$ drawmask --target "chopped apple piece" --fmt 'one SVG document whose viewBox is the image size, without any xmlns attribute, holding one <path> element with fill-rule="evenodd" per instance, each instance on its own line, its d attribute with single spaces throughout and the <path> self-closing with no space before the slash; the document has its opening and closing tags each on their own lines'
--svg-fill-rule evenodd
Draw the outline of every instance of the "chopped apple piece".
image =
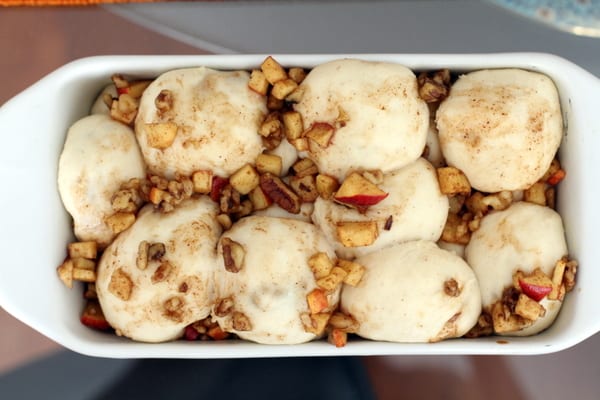
<svg viewBox="0 0 600 400">
<path fill-rule="evenodd" d="M 79 258 L 84 258 L 92 260 L 97 258 L 97 246 L 96 242 L 92 241 L 86 241 L 84 242 L 74 242 L 68 244 L 68 254 L 70 259 Z"/>
<path fill-rule="evenodd" d="M 537 301 L 524 294 L 520 294 L 517 303 L 515 307 L 515 314 L 527 319 L 535 321 L 539 318 L 544 316 L 546 311 L 544 307 Z"/>
<path fill-rule="evenodd" d="M 294 172 L 296 177 L 300 177 L 301 178 L 310 175 L 314 175 L 318 173 L 318 169 L 314 162 L 307 158 L 303 158 L 305 159 L 301 159 L 294 164 L 293 163 L 292 169 Z"/>
<path fill-rule="evenodd" d="M 258 173 L 262 174 L 268 172 L 276 176 L 280 176 L 282 172 L 282 159 L 280 156 L 272 154 L 263 154 L 258 155 L 255 163 Z"/>
<path fill-rule="evenodd" d="M 301 319 L 305 331 L 317 335 L 321 335 L 324 331 L 327 325 L 330 315 L 329 313 L 324 313 L 308 314 L 306 313 L 301 315 Z"/>
<path fill-rule="evenodd" d="M 437 173 L 440 189 L 443 194 L 450 195 L 454 195 L 458 194 L 465 195 L 469 195 L 471 191 L 471 186 L 465 174 L 459 169 L 452 167 L 443 167 L 437 169 Z"/>
<path fill-rule="evenodd" d="M 329 321 L 329 325 L 334 328 L 339 329 L 345 332 L 350 333 L 356 333 L 359 327 L 359 323 L 352 317 L 348 315 L 344 314 L 340 312 L 334 312 Z"/>
<path fill-rule="evenodd" d="M 334 328 L 329 332 L 328 339 L 329 343 L 335 344 L 334 345 L 339 348 L 344 347 L 347 343 L 347 333 L 339 329 Z"/>
<path fill-rule="evenodd" d="M 316 279 L 324 278 L 330 274 L 334 266 L 332 261 L 327 254 L 323 252 L 320 252 L 315 254 L 309 258 L 308 263 Z"/>
<path fill-rule="evenodd" d="M 339 189 L 339 184 L 336 178 L 323 174 L 318 174 L 316 177 L 316 185 L 317 191 L 322 198 L 327 200 L 331 198 L 335 192 Z"/>
<path fill-rule="evenodd" d="M 226 230 L 230 229 L 233 223 L 230 216 L 227 214 L 224 213 L 217 215 L 216 219 L 222 227 L 222 228 Z"/>
<path fill-rule="evenodd" d="M 230 333 L 223 331 L 221 327 L 217 325 L 212 327 L 207 330 L 206 334 L 211 338 L 214 340 L 224 340 L 228 338 Z"/>
<path fill-rule="evenodd" d="M 288 76 L 297 83 L 299 84 L 305 79 L 306 75 L 306 71 L 302 68 L 297 67 L 293 67 L 288 70 Z"/>
<path fill-rule="evenodd" d="M 266 96 L 268 91 L 269 83 L 263 71 L 259 70 L 252 70 L 248 84 L 248 87 L 255 92 L 261 95 Z"/>
<path fill-rule="evenodd" d="M 554 173 L 548 178 L 547 183 L 551 185 L 556 185 L 566 177 L 566 173 L 564 170 L 560 169 Z"/>
<path fill-rule="evenodd" d="M 135 221 L 135 213 L 124 213 L 120 212 L 112 215 L 106 218 L 106 222 L 113 232 L 113 233 L 117 234 L 125 230 L 131 226 Z"/>
<path fill-rule="evenodd" d="M 223 237 L 221 240 L 222 251 L 225 269 L 229 272 L 236 273 L 242 269 L 245 255 L 245 250 L 243 246 L 239 243 L 234 241 L 227 237 Z"/>
<path fill-rule="evenodd" d="M 138 99 L 142 97 L 143 93 L 152 81 L 150 80 L 140 80 L 136 81 L 130 82 L 126 92 L 134 98 Z"/>
<path fill-rule="evenodd" d="M 271 91 L 271 95 L 277 99 L 282 100 L 286 98 L 290 94 L 299 86 L 294 80 L 288 78 L 288 79 L 281 80 L 275 83 Z"/>
<path fill-rule="evenodd" d="M 297 151 L 307 151 L 309 148 L 308 139 L 304 137 L 300 137 L 300 138 L 289 140 L 290 144 L 295 147 Z"/>
<path fill-rule="evenodd" d="M 499 333 L 505 333 L 516 332 L 529 326 L 534 322 L 518 315 L 507 312 L 506 307 L 501 302 L 497 302 L 492 306 L 491 315 L 493 324 L 494 332 Z"/>
<path fill-rule="evenodd" d="M 375 242 L 378 236 L 378 231 L 377 222 L 373 221 L 348 221 L 344 222 L 338 222 L 336 229 L 338 240 L 346 247 L 352 247 L 367 246 Z"/>
<path fill-rule="evenodd" d="M 518 280 L 522 292 L 532 299 L 538 302 L 548 295 L 552 290 L 552 281 L 540 268 L 536 268 L 532 274 L 524 276 Z"/>
<path fill-rule="evenodd" d="M 317 288 L 309 293 L 306 298 L 309 309 L 311 314 L 315 314 L 320 313 L 326 309 L 327 309 L 329 305 L 328 301 L 327 296 L 324 290 Z"/>
<path fill-rule="evenodd" d="M 85 282 L 95 282 L 96 280 L 96 274 L 94 270 L 78 268 L 73 268 L 72 275 L 74 280 Z"/>
<path fill-rule="evenodd" d="M 200 170 L 193 173 L 192 175 L 193 189 L 195 193 L 206 194 L 210 193 L 212 187 L 213 175 L 212 171 L 208 170 Z"/>
<path fill-rule="evenodd" d="M 331 291 L 335 290 L 337 286 L 341 284 L 346 276 L 347 276 L 347 272 L 343 269 L 337 266 L 334 266 L 329 274 L 323 278 L 317 279 L 317 285 L 324 290 Z"/>
<path fill-rule="evenodd" d="M 321 148 L 327 148 L 331 142 L 335 131 L 335 127 L 328 123 L 322 122 L 315 122 L 304 134 L 304 136 L 309 139 L 309 148 L 311 145 L 311 143 L 315 143 Z"/>
<path fill-rule="evenodd" d="M 259 185 L 260 178 L 258 173 L 250 164 L 246 164 L 235 172 L 234 174 L 229 177 L 229 182 L 233 188 L 243 195 L 247 194 Z"/>
<path fill-rule="evenodd" d="M 148 199 L 152 204 L 157 205 L 159 204 L 165 199 L 168 192 L 164 190 L 160 189 L 156 187 L 152 187 L 148 195 Z"/>
<path fill-rule="evenodd" d="M 272 57 L 268 56 L 261 65 L 261 69 L 265 76 L 265 77 L 269 83 L 274 84 L 289 77 L 283 67 Z"/>
<path fill-rule="evenodd" d="M 344 278 L 343 282 L 351 286 L 355 286 L 359 284 L 363 276 L 365 271 L 365 267 L 358 263 L 351 261 L 341 259 L 337 259 L 336 265 L 344 270 L 347 274 Z"/>
<path fill-rule="evenodd" d="M 545 191 L 546 185 L 542 182 L 537 182 L 530 187 L 524 191 L 524 200 L 531 203 L 537 204 L 542 206 L 546 206 L 546 195 Z"/>
<path fill-rule="evenodd" d="M 77 258 L 72 258 L 73 266 L 73 268 L 78 269 L 82 269 L 95 270 L 96 266 L 96 263 L 92 260 L 80 257 L 75 257 Z"/>
<path fill-rule="evenodd" d="M 372 206 L 377 204 L 386 198 L 388 194 L 379 188 L 360 174 L 356 172 L 353 172 L 345 179 L 337 192 L 334 196 L 334 200 L 343 204 L 361 208 Z"/>
<path fill-rule="evenodd" d="M 119 268 L 112 273 L 108 288 L 109 292 L 124 301 L 129 300 L 131 296 L 133 288 L 133 283 L 129 275 L 121 268 Z"/>
<path fill-rule="evenodd" d="M 104 315 L 101 308 L 99 303 L 95 300 L 89 300 L 86 305 L 81 315 L 80 320 L 82 324 L 91 328 L 101 330 L 107 330 L 111 328 Z"/>
<path fill-rule="evenodd" d="M 72 260 L 68 259 L 60 265 L 57 269 L 57 273 L 60 279 L 68 288 L 72 288 L 73 284 L 73 265 Z"/>
<path fill-rule="evenodd" d="M 254 210 L 262 210 L 267 208 L 273 203 L 260 187 L 255 187 L 249 194 L 249 198 L 252 203 Z"/>
<path fill-rule="evenodd" d="M 161 123 L 149 123 L 145 124 L 147 135 L 147 142 L 150 147 L 158 149 L 165 149 L 171 146 L 176 136 L 178 128 L 177 124 L 173 122 L 163 122 Z"/>
<path fill-rule="evenodd" d="M 229 181 L 227 178 L 223 178 L 218 176 L 213 176 L 211 189 L 210 194 L 211 199 L 216 202 L 219 202 L 220 197 L 223 190 L 229 183 Z"/>
<path fill-rule="evenodd" d="M 289 141 L 300 138 L 304 130 L 303 122 L 302 117 L 300 113 L 295 111 L 288 111 L 282 114 L 282 118 L 286 137 Z"/>
</svg>

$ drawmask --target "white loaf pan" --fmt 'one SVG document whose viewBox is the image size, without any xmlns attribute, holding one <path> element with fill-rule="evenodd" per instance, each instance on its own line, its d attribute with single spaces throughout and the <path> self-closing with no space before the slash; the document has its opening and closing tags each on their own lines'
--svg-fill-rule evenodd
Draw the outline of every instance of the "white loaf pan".
<svg viewBox="0 0 600 400">
<path fill-rule="evenodd" d="M 352 339 L 343 349 L 321 341 L 298 345 L 260 345 L 242 341 L 196 342 L 178 341 L 160 344 L 137 343 L 127 339 L 89 329 L 78 321 L 84 303 L 80 289 L 67 290 L 57 277 L 55 268 L 64 260 L 67 243 L 73 240 L 70 218 L 62 206 L 56 185 L 58 160 L 68 126 L 86 114 L 99 91 L 108 83 L 113 72 L 153 78 L 166 70 L 203 65 L 219 69 L 246 69 L 256 67 L 264 60 L 264 55 L 238 56 L 107 56 L 86 58 L 68 64 L 50 74 L 5 104 L 0 109 L 0 180 L 2 187 L 0 198 L 0 305 L 17 318 L 67 348 L 87 355 L 122 358 L 210 358 L 365 355 L 436 354 L 537 354 L 555 352 L 577 344 L 600 330 L 600 235 L 595 235 L 600 227 L 600 166 L 595 158 L 600 146 L 600 80 L 572 63 L 553 55 L 533 53 L 507 53 L 468 55 L 373 55 L 275 55 L 276 59 L 286 66 L 311 67 L 329 60 L 346 57 L 401 63 L 414 70 L 448 68 L 455 72 L 498 67 L 516 67 L 544 73 L 553 79 L 559 90 L 566 128 L 559 155 L 568 177 L 559 186 L 558 209 L 564 220 L 570 254 L 580 265 L 575 290 L 569 294 L 555 323 L 546 331 L 536 336 L 520 338 L 493 337 L 473 339 L 455 339 L 432 344 L 401 344 Z"/>
</svg>

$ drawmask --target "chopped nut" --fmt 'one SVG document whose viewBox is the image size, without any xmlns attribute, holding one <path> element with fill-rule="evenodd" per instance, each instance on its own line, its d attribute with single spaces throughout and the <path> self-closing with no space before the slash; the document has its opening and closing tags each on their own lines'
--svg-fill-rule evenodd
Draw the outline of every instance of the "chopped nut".
<svg viewBox="0 0 600 400">
<path fill-rule="evenodd" d="M 149 246 L 148 251 L 148 260 L 161 260 L 164 255 L 165 255 L 166 251 L 165 245 L 162 243 L 154 243 Z"/>
<path fill-rule="evenodd" d="M 112 101 L 111 105 L 110 116 L 115 120 L 123 123 L 127 125 L 131 125 L 134 121 L 137 114 L 139 105 L 139 101 L 127 93 L 124 93 L 119 95 L 118 99 Z"/>
<path fill-rule="evenodd" d="M 248 86 L 250 89 L 259 94 L 264 96 L 267 95 L 268 87 L 269 87 L 269 83 L 264 73 L 260 70 L 252 70 L 249 81 Z"/>
<path fill-rule="evenodd" d="M 352 247 L 367 246 L 375 242 L 378 236 L 378 229 L 376 221 L 346 221 L 344 222 L 338 222 L 336 227 L 337 239 L 346 247 Z"/>
<path fill-rule="evenodd" d="M 323 252 L 319 252 L 310 257 L 308 261 L 308 264 L 312 271 L 316 279 L 324 278 L 330 274 L 332 269 L 334 265 L 332 261 L 327 254 Z"/>
<path fill-rule="evenodd" d="M 265 59 L 261 65 L 261 69 L 265 76 L 265 77 L 270 84 L 274 84 L 277 82 L 288 78 L 287 74 L 283 67 L 279 63 L 273 59 L 274 58 L 270 56 Z"/>
<path fill-rule="evenodd" d="M 293 214 L 298 214 L 300 211 L 300 206 L 301 204 L 300 199 L 280 178 L 268 173 L 266 173 L 260 176 L 260 186 L 264 193 L 276 204 L 283 209 Z"/>
<path fill-rule="evenodd" d="M 275 97 L 272 93 L 268 93 L 266 105 L 268 110 L 271 111 L 281 110 L 283 107 L 285 103 L 283 99 L 279 99 Z"/>
<path fill-rule="evenodd" d="M 155 271 L 151 278 L 151 282 L 154 284 L 162 282 L 168 279 L 171 274 L 173 273 L 174 269 L 173 265 L 167 261 L 163 261 Z"/>
<path fill-rule="evenodd" d="M 282 137 L 281 132 L 282 128 L 282 124 L 280 120 L 280 114 L 277 112 L 270 112 L 265 119 L 259 128 L 258 132 L 261 136 L 265 137 L 269 137 L 272 135 L 279 137 Z"/>
<path fill-rule="evenodd" d="M 233 299 L 231 298 L 225 298 L 218 302 L 215 311 L 215 315 L 218 317 L 224 317 L 233 311 L 234 303 Z"/>
<path fill-rule="evenodd" d="M 187 293 L 188 289 L 189 291 L 189 286 L 187 282 L 185 282 L 185 281 L 181 283 L 178 289 L 179 292 L 182 293 Z"/>
<path fill-rule="evenodd" d="M 234 313 L 233 311 L 232 321 L 233 329 L 237 331 L 248 331 L 252 330 L 252 325 L 248 317 L 244 314 L 240 312 L 236 311 Z"/>
<path fill-rule="evenodd" d="M 441 168 L 437 168 L 437 174 L 441 193 L 452 196 L 458 194 L 468 196 L 471 192 L 471 186 L 465 174 L 457 168 L 451 167 L 443 167 Z"/>
<path fill-rule="evenodd" d="M 365 272 L 365 267 L 358 263 L 351 261 L 341 259 L 337 259 L 336 266 L 342 268 L 346 272 L 346 276 L 343 278 L 343 282 L 351 286 L 357 286 L 360 282 Z"/>
<path fill-rule="evenodd" d="M 348 274 L 348 272 L 342 268 L 338 266 L 334 266 L 331 271 L 329 275 L 319 279 L 318 278 L 316 282 L 319 287 L 323 289 L 328 291 L 332 291 L 336 289 L 338 285 L 342 283 Z"/>
<path fill-rule="evenodd" d="M 456 297 L 460 295 L 461 290 L 459 287 L 458 283 L 455 279 L 451 278 L 444 282 L 444 293 L 447 295 L 451 297 Z"/>
<path fill-rule="evenodd" d="M 419 74 L 417 79 L 419 96 L 426 102 L 429 103 L 439 102 L 443 100 L 448 96 L 450 88 L 450 77 L 449 70 L 445 69 L 433 73 L 423 72 Z"/>
<path fill-rule="evenodd" d="M 245 254 L 245 250 L 243 246 L 239 243 L 234 241 L 227 237 L 223 237 L 221 240 L 221 244 L 224 263 L 225 269 L 229 272 L 235 273 L 239 272 L 242 268 Z"/>
<path fill-rule="evenodd" d="M 164 316 L 174 321 L 178 322 L 182 322 L 183 318 L 183 309 L 185 306 L 185 301 L 183 297 L 179 296 L 174 296 L 164 301 Z"/>
<path fill-rule="evenodd" d="M 352 317 L 348 315 L 344 314 L 340 312 L 336 312 L 332 314 L 329 320 L 329 325 L 334 328 L 341 330 L 348 333 L 357 333 L 359 326 L 359 322 Z"/>
<path fill-rule="evenodd" d="M 492 318 L 487 312 L 483 312 L 479 317 L 477 322 L 475 326 L 470 329 L 464 336 L 468 338 L 473 338 L 492 335 L 493 333 L 493 325 Z"/>
<path fill-rule="evenodd" d="M 164 191 L 168 189 L 168 185 L 169 181 L 161 176 L 153 175 L 150 177 L 150 181 L 156 188 Z"/>
<path fill-rule="evenodd" d="M 288 76 L 297 83 L 299 84 L 305 79 L 306 75 L 306 71 L 302 68 L 297 67 L 293 67 L 288 70 Z"/>
<path fill-rule="evenodd" d="M 384 230 L 388 231 L 391 230 L 393 222 L 393 217 L 391 214 L 386 220 L 384 226 Z"/>
<path fill-rule="evenodd" d="M 502 191 L 500 192 L 483 197 L 482 202 L 487 207 L 488 211 L 490 209 L 498 211 L 503 210 L 507 208 L 511 205 L 512 201 L 512 192 L 508 191 Z"/>
<path fill-rule="evenodd" d="M 173 93 L 167 89 L 162 89 L 155 99 L 155 106 L 159 112 L 159 113 L 163 113 L 167 112 L 171 110 L 173 106 Z"/>
<path fill-rule="evenodd" d="M 236 212 L 234 216 L 236 219 L 240 219 L 251 214 L 254 210 L 252 201 L 248 199 L 246 199 L 242 201 L 240 205 L 240 209 Z"/>
<path fill-rule="evenodd" d="M 133 283 L 129 275 L 122 268 L 118 268 L 112 273 L 108 288 L 109 292 L 124 301 L 129 300 L 131 296 L 133 287 Z"/>
<path fill-rule="evenodd" d="M 549 208 L 556 209 L 556 191 L 554 187 L 549 187 L 545 192 L 545 196 L 546 204 Z"/>
<path fill-rule="evenodd" d="M 226 213 L 234 213 L 240 211 L 241 207 L 241 198 L 240 193 L 236 190 L 228 183 L 223 189 L 220 196 L 219 201 L 220 208 L 221 212 Z"/>
<path fill-rule="evenodd" d="M 114 194 L 111 200 L 111 204 L 113 211 L 118 212 L 137 212 L 138 205 L 136 202 L 137 196 L 134 190 L 128 189 L 121 189 Z"/>
<path fill-rule="evenodd" d="M 175 200 L 179 201 L 183 199 L 185 196 L 183 185 L 182 183 L 175 180 L 169 181 L 168 188 L 169 193 L 173 196 Z"/>
<path fill-rule="evenodd" d="M 455 196 L 450 196 L 448 197 L 449 203 L 449 212 L 454 214 L 458 214 L 460 213 L 462 209 L 464 204 L 465 204 L 466 196 L 462 195 L 453 195 Z"/>
<path fill-rule="evenodd" d="M 131 226 L 135 221 L 135 213 L 128 213 L 118 212 L 106 218 L 106 224 L 110 227 L 114 234 L 117 234 L 125 230 Z"/>
<path fill-rule="evenodd" d="M 97 296 L 97 292 L 95 283 L 90 282 L 86 284 L 86 289 L 84 293 L 84 298 L 90 300 L 99 298 Z"/>
<path fill-rule="evenodd" d="M 313 202 L 317 199 L 319 195 L 317 191 L 316 186 L 315 179 L 313 175 L 302 176 L 304 177 L 295 176 L 290 179 L 290 185 L 292 189 L 299 197 L 302 202 Z"/>
</svg>

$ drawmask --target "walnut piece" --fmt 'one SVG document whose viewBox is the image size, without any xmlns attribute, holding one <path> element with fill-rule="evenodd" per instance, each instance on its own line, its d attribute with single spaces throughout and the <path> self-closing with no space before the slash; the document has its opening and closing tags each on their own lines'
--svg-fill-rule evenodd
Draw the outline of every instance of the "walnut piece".
<svg viewBox="0 0 600 400">
<path fill-rule="evenodd" d="M 252 329 L 252 325 L 248 317 L 244 314 L 240 312 L 237 311 L 233 313 L 232 317 L 233 329 L 237 331 L 249 331 Z"/>
<path fill-rule="evenodd" d="M 223 237 L 221 240 L 221 244 L 225 269 L 229 272 L 236 273 L 242 269 L 245 255 L 245 250 L 243 246 L 239 243 L 234 241 L 227 237 Z"/>
</svg>

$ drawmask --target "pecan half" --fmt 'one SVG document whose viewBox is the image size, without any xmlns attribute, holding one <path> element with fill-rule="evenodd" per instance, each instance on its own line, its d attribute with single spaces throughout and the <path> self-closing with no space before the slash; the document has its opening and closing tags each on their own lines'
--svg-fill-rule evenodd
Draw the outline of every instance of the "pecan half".
<svg viewBox="0 0 600 400">
<path fill-rule="evenodd" d="M 285 210 L 293 214 L 299 214 L 301 202 L 299 197 L 279 178 L 269 173 L 266 173 L 260 176 L 260 186 L 263 191 L 272 201 Z"/>
</svg>

